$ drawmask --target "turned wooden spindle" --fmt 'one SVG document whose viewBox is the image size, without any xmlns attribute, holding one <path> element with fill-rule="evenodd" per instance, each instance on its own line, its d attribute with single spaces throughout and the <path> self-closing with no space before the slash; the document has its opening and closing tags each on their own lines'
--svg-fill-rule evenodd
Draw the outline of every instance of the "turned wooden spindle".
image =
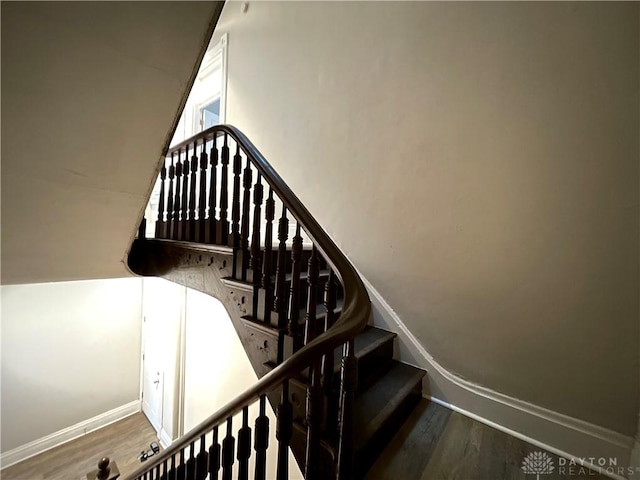
<svg viewBox="0 0 640 480">
<path fill-rule="evenodd" d="M 195 446 L 195 442 L 192 441 L 189 446 L 189 458 L 186 463 L 186 480 L 195 480 L 196 469 Z"/>
<path fill-rule="evenodd" d="M 158 207 L 158 212 L 156 224 L 155 229 L 155 238 L 163 238 L 165 230 L 165 186 L 167 174 L 166 163 L 166 159 L 164 159 L 160 173 L 160 187 Z"/>
<path fill-rule="evenodd" d="M 211 480 L 215 479 L 216 480 L 218 479 L 218 475 L 221 467 L 221 445 L 218 439 L 218 425 L 213 430 L 213 438 L 212 443 L 209 449 L 209 466 L 208 470 Z"/>
<path fill-rule="evenodd" d="M 189 218 L 187 239 L 190 241 L 196 241 L 196 215 L 197 207 L 196 202 L 197 198 L 196 191 L 198 186 L 197 177 L 199 159 L 197 153 L 197 141 L 194 141 L 193 146 L 193 152 L 190 164 L 191 168 L 190 183 L 189 206 Z"/>
<path fill-rule="evenodd" d="M 337 480 L 344 480 L 353 479 L 355 474 L 354 455 L 354 432 L 353 428 L 354 414 L 354 402 L 358 376 L 357 365 L 357 360 L 355 356 L 355 351 L 354 340 L 352 339 L 345 343 L 343 351 L 340 392 L 341 396 L 340 405 L 339 430 L 338 461 L 337 467 L 338 471 Z"/>
<path fill-rule="evenodd" d="M 276 410 L 277 421 L 276 430 L 276 438 L 278 442 L 276 480 L 288 480 L 289 446 L 292 438 L 293 422 L 293 413 L 292 406 L 289 399 L 289 384 L 287 379 L 282 385 L 282 394 L 281 401 Z"/>
<path fill-rule="evenodd" d="M 249 480 L 249 459 L 251 455 L 251 443 L 252 431 L 248 424 L 248 406 L 243 407 L 243 415 L 242 426 L 238 433 L 237 451 L 238 469 L 238 480 Z"/>
<path fill-rule="evenodd" d="M 258 315 L 259 297 L 259 289 L 261 281 L 261 234 L 260 230 L 261 224 L 261 208 L 263 200 L 263 187 L 261 183 L 261 175 L 258 173 L 254 189 L 253 203 L 254 207 L 253 216 L 253 227 L 250 254 L 249 268 L 251 272 L 251 279 L 254 289 L 252 311 L 253 318 L 256 319 Z"/>
<path fill-rule="evenodd" d="M 207 175 L 208 159 L 206 151 L 206 139 L 203 139 L 201 147 L 200 158 L 199 188 L 198 211 L 198 218 L 195 241 L 202 243 L 206 242 L 205 228 L 207 204 Z"/>
<path fill-rule="evenodd" d="M 246 282 L 247 278 L 247 272 L 249 265 L 249 240 L 250 208 L 250 202 L 252 182 L 252 172 L 249 159 L 247 157 L 246 166 L 243 172 L 243 180 L 242 184 L 243 188 L 243 196 L 241 222 L 240 244 L 241 254 L 241 279 Z"/>
<path fill-rule="evenodd" d="M 175 213 L 174 210 L 174 198 L 173 196 L 175 171 L 174 160 L 174 152 L 171 155 L 171 162 L 168 170 L 169 186 L 167 196 L 167 207 L 166 205 L 167 217 L 163 237 L 168 239 L 172 238 L 174 218 Z"/>
<path fill-rule="evenodd" d="M 190 221 L 189 212 L 189 181 L 190 165 L 188 151 L 189 149 L 188 144 L 185 148 L 185 158 L 183 162 L 183 168 L 182 177 L 183 183 L 182 188 L 181 213 L 182 215 L 181 232 L 180 240 L 189 240 L 188 236 L 189 228 L 189 219 Z"/>
<path fill-rule="evenodd" d="M 232 204 L 232 217 L 231 226 L 232 244 L 234 257 L 232 269 L 232 277 L 237 279 L 237 264 L 238 252 L 240 245 L 240 185 L 241 163 L 241 157 L 239 151 L 239 146 L 237 145 L 236 153 L 233 158 L 233 181 Z"/>
<path fill-rule="evenodd" d="M 175 240 L 179 240 L 181 236 L 181 211 L 182 213 L 181 204 L 181 180 L 183 167 L 181 161 L 181 155 L 179 150 L 175 167 L 175 196 L 173 204 L 174 210 L 174 219 L 172 227 L 172 234 L 171 239 Z"/>
<path fill-rule="evenodd" d="M 228 168 L 230 156 L 228 144 L 228 137 L 225 132 L 221 156 L 221 175 L 220 198 L 220 206 L 219 210 L 220 214 L 220 219 L 219 232 L 216 238 L 216 244 L 227 245 L 228 243 L 229 228 L 228 213 Z"/>
<path fill-rule="evenodd" d="M 217 223 L 216 216 L 216 203 L 217 197 L 216 193 L 217 189 L 217 170 L 218 160 L 217 137 L 215 134 L 212 139 L 212 144 L 209 155 L 210 173 L 210 178 L 208 206 L 208 220 L 209 218 L 207 243 L 216 243 L 217 239 L 216 238 Z"/>
<path fill-rule="evenodd" d="M 196 458 L 196 469 L 195 480 L 206 480 L 208 473 L 208 465 L 209 455 L 206 449 L 206 437 L 204 433 L 200 438 L 199 447 L 200 447 L 199 452 Z"/>
<path fill-rule="evenodd" d="M 256 452 L 255 472 L 254 480 L 266 480 L 266 465 L 267 451 L 269 443 L 269 419 L 266 414 L 266 396 L 262 395 L 260 398 L 260 413 L 255 422 L 255 433 L 254 448 Z"/>
<path fill-rule="evenodd" d="M 273 191 L 270 186 L 267 200 L 265 204 L 265 243 L 263 260 L 262 287 L 265 296 L 264 305 L 264 322 L 270 324 L 270 315 L 273 303 L 272 276 L 272 265 L 273 221 L 275 217 L 275 201 L 273 195 Z"/>
<path fill-rule="evenodd" d="M 287 337 L 285 343 L 285 352 L 284 357 L 287 358 L 297 351 L 302 345 L 302 338 L 299 327 L 300 315 L 300 302 L 302 286 L 300 280 L 302 268 L 303 241 L 301 235 L 301 227 L 299 221 L 296 224 L 296 232 L 292 240 L 291 261 L 291 274 L 287 331 Z"/>
<path fill-rule="evenodd" d="M 307 426 L 307 441 L 305 459 L 305 480 L 314 480 L 319 479 L 319 467 L 320 433 L 323 410 L 323 395 L 320 376 L 321 368 L 321 362 L 317 360 L 310 368 L 310 384 L 307 388 L 306 394 L 305 411 L 305 418 Z"/>
<path fill-rule="evenodd" d="M 185 448 L 182 448 L 180 451 L 179 459 L 179 463 L 176 470 L 176 475 L 177 479 L 184 480 L 185 480 L 186 474 L 185 450 Z"/>
<path fill-rule="evenodd" d="M 316 316 L 318 299 L 317 300 L 319 275 L 319 263 L 315 244 L 312 248 L 312 252 L 308 262 L 307 279 L 307 289 L 308 287 L 305 321 L 306 330 L 305 331 L 305 344 L 310 343 L 317 335 L 318 329 Z"/>
<path fill-rule="evenodd" d="M 232 419 L 230 416 L 227 420 L 227 433 L 222 444 L 222 480 L 232 480 L 234 459 L 235 441 L 232 432 Z"/>
<path fill-rule="evenodd" d="M 159 480 L 169 480 L 169 470 L 168 461 L 169 460 L 165 459 L 162 464 L 162 474 L 159 478 L 161 479 Z"/>
<path fill-rule="evenodd" d="M 284 343 L 285 331 L 287 324 L 287 315 L 288 303 L 287 299 L 288 293 L 285 282 L 287 270 L 286 260 L 287 252 L 286 242 L 288 238 L 288 221 L 286 208 L 283 204 L 282 211 L 282 215 L 279 221 L 278 232 L 278 237 L 279 243 L 276 270 L 276 282 L 274 300 L 274 310 L 277 314 L 277 326 L 279 331 L 277 360 L 279 365 L 284 359 Z"/>
<path fill-rule="evenodd" d="M 331 434 L 334 432 L 337 426 L 338 404 L 338 398 L 334 391 L 334 360 L 333 349 L 323 356 L 322 365 L 322 387 L 327 407 L 325 430 Z M 336 318 L 335 312 L 336 304 L 336 296 L 335 273 L 330 269 L 325 285 L 324 292 L 324 305 L 326 310 L 324 322 L 324 331 L 329 330 L 335 322 Z"/>
</svg>

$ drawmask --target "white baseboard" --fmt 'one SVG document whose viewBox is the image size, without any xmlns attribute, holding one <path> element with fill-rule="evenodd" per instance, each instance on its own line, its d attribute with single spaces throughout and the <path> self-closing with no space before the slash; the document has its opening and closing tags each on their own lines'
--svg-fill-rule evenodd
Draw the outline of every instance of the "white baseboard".
<svg viewBox="0 0 640 480">
<path fill-rule="evenodd" d="M 3 469 L 65 443 L 69 441 L 104 427 L 138 412 L 142 409 L 140 400 L 136 400 L 79 423 L 56 432 L 6 452 L 0 454 L 0 465 Z"/>
<path fill-rule="evenodd" d="M 579 465 L 591 466 L 598 472 L 598 467 L 590 463 L 599 459 L 615 459 L 618 465 L 624 467 L 625 474 L 629 475 L 631 452 L 635 439 L 603 427 L 541 407 L 470 382 L 446 370 L 428 353 L 375 288 L 361 275 L 372 301 L 374 325 L 398 333 L 400 360 L 428 371 L 424 381 L 425 397 L 483 423 L 566 458 L 575 460 Z M 617 479 L 625 479 L 623 475 L 602 470 L 602 474 Z M 639 469 L 634 475 L 640 475 Z"/>
<path fill-rule="evenodd" d="M 170 435 L 163 429 L 161 429 L 158 435 L 160 445 L 165 449 L 169 447 L 172 443 L 173 441 Z"/>
</svg>

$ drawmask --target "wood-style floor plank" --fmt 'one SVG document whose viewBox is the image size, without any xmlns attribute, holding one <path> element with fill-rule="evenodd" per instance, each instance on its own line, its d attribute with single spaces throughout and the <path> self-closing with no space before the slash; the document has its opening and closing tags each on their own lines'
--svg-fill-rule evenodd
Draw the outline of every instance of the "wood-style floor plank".
<svg viewBox="0 0 640 480">
<path fill-rule="evenodd" d="M 113 424 L 2 470 L 0 476 L 4 480 L 86 480 L 86 474 L 97 468 L 98 461 L 104 456 L 116 461 L 122 477 L 134 471 L 140 464 L 138 456 L 142 450 L 148 450 L 151 441 L 157 441 L 156 432 L 142 413 L 137 413 Z"/>
<path fill-rule="evenodd" d="M 530 480 L 535 479 L 536 475 L 527 475 L 521 469 L 522 461 L 530 452 L 544 451 L 535 446 L 462 415 L 423 399 L 412 415 L 397 433 L 366 475 L 365 480 Z M 541 475 L 546 480 L 604 480 L 608 478 L 594 472 L 560 472 L 558 468 L 558 455 L 546 452 L 552 459 L 555 468 L 552 473 Z"/>
</svg>

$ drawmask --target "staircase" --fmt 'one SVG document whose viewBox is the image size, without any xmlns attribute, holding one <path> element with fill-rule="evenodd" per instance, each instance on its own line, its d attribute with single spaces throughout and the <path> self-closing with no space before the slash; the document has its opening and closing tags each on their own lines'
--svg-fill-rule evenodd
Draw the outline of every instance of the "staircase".
<svg viewBox="0 0 640 480">
<path fill-rule="evenodd" d="M 423 371 L 393 359 L 395 334 L 368 325 L 371 314 L 370 300 L 355 269 L 250 141 L 233 126 L 215 126 L 168 150 L 159 175 L 159 198 L 157 218 L 142 221 L 128 259 L 130 268 L 139 275 L 160 276 L 219 298 L 226 307 L 259 380 L 251 389 L 239 396 L 127 478 L 133 480 L 190 480 L 221 479 L 289 479 L 288 458 L 290 449 L 306 479 L 361 479 L 416 404 L 421 400 Z M 269 445 L 269 420 L 266 410 L 268 401 L 276 412 L 276 445 Z M 267 469 L 268 448 L 278 451 L 275 472 Z"/>
</svg>

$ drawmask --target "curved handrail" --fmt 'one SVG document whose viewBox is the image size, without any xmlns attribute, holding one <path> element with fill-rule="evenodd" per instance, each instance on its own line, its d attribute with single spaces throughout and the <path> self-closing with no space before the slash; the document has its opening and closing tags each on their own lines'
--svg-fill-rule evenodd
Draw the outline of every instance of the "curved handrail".
<svg viewBox="0 0 640 480">
<path fill-rule="evenodd" d="M 341 315 L 332 327 L 299 350 L 262 378 L 250 388 L 203 421 L 158 455 L 153 457 L 153 461 L 141 467 L 124 480 L 133 480 L 168 459 L 212 429 L 240 411 L 246 406 L 272 391 L 285 381 L 292 378 L 318 360 L 321 356 L 347 342 L 364 329 L 371 316 L 371 306 L 369 297 L 365 287 L 357 272 L 342 252 L 283 180 L 248 138 L 236 127 L 229 125 L 219 125 L 210 128 L 170 148 L 163 158 L 199 140 L 226 133 L 236 141 L 253 164 L 277 194 L 282 202 L 297 220 L 337 275 L 344 289 L 344 301 Z"/>
</svg>

